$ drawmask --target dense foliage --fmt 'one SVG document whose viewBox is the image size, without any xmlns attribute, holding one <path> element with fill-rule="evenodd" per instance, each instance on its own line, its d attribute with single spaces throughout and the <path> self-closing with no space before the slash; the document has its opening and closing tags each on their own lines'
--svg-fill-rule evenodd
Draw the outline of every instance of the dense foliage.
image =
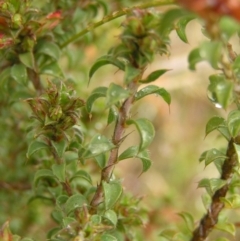
<svg viewBox="0 0 240 241">
<path fill-rule="evenodd" d="M 0 241 L 27 241 L 45 239 L 52 241 L 74 240 L 72 241 L 94 240 L 99 241 L 150 240 L 202 241 L 209 237 L 213 240 L 224 241 L 240 237 L 237 233 L 239 222 L 235 221 L 239 215 L 232 215 L 225 210 L 239 210 L 240 204 L 239 184 L 240 124 L 239 82 L 240 74 L 240 58 L 235 40 L 239 38 L 240 30 L 239 15 L 240 3 L 236 0 L 197 1 L 180 0 L 176 2 L 170 0 L 146 1 L 70 0 L 39 1 L 31 0 L 2 0 L 0 4 L 0 154 L 0 220 L 2 227 L 0 231 Z M 203 152 L 198 159 L 207 166 L 214 163 L 219 173 L 219 177 L 204 178 L 198 182 L 198 187 L 206 188 L 201 200 L 207 209 L 200 220 L 192 214 L 191 200 L 184 200 L 189 210 L 184 211 L 178 210 L 178 214 L 183 220 L 174 222 L 154 221 L 158 214 L 146 207 L 141 198 L 126 190 L 123 184 L 124 173 L 120 176 L 116 170 L 117 166 L 135 159 L 141 163 L 139 178 L 151 169 L 153 153 L 149 151 L 155 136 L 156 123 L 148 115 L 146 110 L 145 115 L 136 114 L 147 101 L 148 96 L 153 94 L 160 97 L 167 107 L 171 108 L 171 98 L 170 91 L 160 85 L 158 81 L 173 68 L 159 67 L 149 73 L 148 70 L 157 56 L 169 56 L 173 52 L 171 38 L 174 33 L 182 43 L 188 44 L 187 27 L 193 20 L 201 24 L 204 41 L 198 43 L 187 55 L 190 70 L 195 71 L 199 62 L 207 62 L 213 70 L 209 76 L 209 84 L 206 88 L 209 101 L 225 112 L 207 111 L 208 120 L 205 130 L 205 136 L 214 131 L 218 132 L 224 146 L 221 148 L 213 143 L 209 150 Z M 178 197 L 173 194 L 171 205 L 177 207 Z M 108 35 L 115 36 L 114 41 L 109 41 Z M 159 203 L 168 202 L 159 196 Z M 191 149 L 191 144 L 184 141 L 185 146 Z M 186 108 L 180 104 L 178 108 Z M 168 131 L 169 136 L 175 134 Z M 224 231 L 219 233 L 213 230 Z"/>
</svg>

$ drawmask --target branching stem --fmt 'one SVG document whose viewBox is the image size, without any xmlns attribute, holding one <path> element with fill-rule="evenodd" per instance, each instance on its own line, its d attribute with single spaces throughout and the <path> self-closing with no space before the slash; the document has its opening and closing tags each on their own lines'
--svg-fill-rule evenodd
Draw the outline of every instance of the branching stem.
<svg viewBox="0 0 240 241">
<path fill-rule="evenodd" d="M 158 0 L 150 2 L 149 2 L 130 8 L 125 8 L 121 10 L 115 12 L 105 16 L 102 20 L 98 21 L 99 22 L 89 24 L 89 25 L 78 33 L 73 36 L 62 44 L 60 47 L 63 48 L 67 46 L 69 44 L 75 41 L 86 34 L 87 33 L 102 25 L 111 21 L 115 19 L 125 15 L 129 13 L 134 9 L 136 8 L 140 9 L 144 9 L 154 7 L 168 5 L 173 4 L 176 2 L 173 0 Z"/>
<path fill-rule="evenodd" d="M 238 164 L 238 160 L 234 145 L 234 141 L 235 140 L 231 139 L 228 144 L 228 147 L 226 155 L 227 156 L 222 167 L 222 172 L 221 179 L 227 181 L 227 184 L 223 186 L 223 187 L 216 191 L 212 198 L 212 201 L 207 213 L 202 219 L 200 222 L 199 226 L 197 227 L 193 233 L 193 237 L 192 237 L 191 241 L 204 241 L 207 237 L 218 221 L 218 217 L 220 212 L 224 207 L 224 203 L 221 200 L 221 198 L 225 197 L 228 191 L 230 182 L 234 171 L 234 167 Z"/>
<path fill-rule="evenodd" d="M 103 187 L 102 185 L 103 181 L 109 182 L 116 163 L 117 163 L 118 159 L 118 153 L 120 144 L 124 135 L 126 122 L 129 116 L 129 113 L 132 106 L 132 104 L 134 100 L 134 96 L 137 91 L 139 85 L 138 82 L 141 79 L 142 73 L 129 84 L 128 89 L 131 93 L 131 96 L 126 99 L 123 103 L 119 110 L 119 114 L 118 119 L 115 126 L 114 133 L 112 140 L 113 144 L 117 147 L 111 151 L 106 167 L 102 170 L 100 183 L 97 187 L 97 189 L 93 198 L 91 202 L 92 209 L 91 212 L 93 213 L 98 205 L 102 202 L 103 202 Z"/>
</svg>

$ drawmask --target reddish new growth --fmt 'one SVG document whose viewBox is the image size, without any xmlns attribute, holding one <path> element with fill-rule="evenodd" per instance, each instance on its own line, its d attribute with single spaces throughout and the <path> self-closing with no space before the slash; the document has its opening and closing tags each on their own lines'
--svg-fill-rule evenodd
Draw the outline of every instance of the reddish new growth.
<svg viewBox="0 0 240 241">
<path fill-rule="evenodd" d="M 178 2 L 186 8 L 197 13 L 203 17 L 207 19 L 209 14 L 216 14 L 220 16 L 225 15 L 231 16 L 232 17 L 239 21 L 240 21 L 240 1 L 238 0 L 193 0 L 195 1 L 189 0 L 177 0 Z"/>
<path fill-rule="evenodd" d="M 13 40 L 12 39 L 5 36 L 5 34 L 1 33 L 0 34 L 0 49 L 3 48 L 7 47 L 13 44 Z"/>
<path fill-rule="evenodd" d="M 46 18 L 47 19 L 51 21 L 52 21 L 52 22 L 49 27 L 49 29 L 52 29 L 58 25 L 62 17 L 62 13 L 59 9 L 58 11 L 53 12 L 47 15 Z"/>
<path fill-rule="evenodd" d="M 47 15 L 47 19 L 61 19 L 61 11 L 59 10 L 54 12 L 53 12 Z"/>
</svg>

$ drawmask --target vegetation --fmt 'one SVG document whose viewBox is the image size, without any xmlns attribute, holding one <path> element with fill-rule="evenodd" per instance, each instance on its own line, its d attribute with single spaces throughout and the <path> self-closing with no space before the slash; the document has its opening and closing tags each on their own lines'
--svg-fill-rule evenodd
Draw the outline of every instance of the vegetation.
<svg viewBox="0 0 240 241">
<path fill-rule="evenodd" d="M 154 1 L 98 0 L 85 1 L 67 0 L 42 1 L 28 0 L 2 0 L 0 4 L 0 122 L 0 188 L 1 192 L 0 219 L 0 241 L 26 241 L 39 240 L 62 241 L 105 241 L 150 240 L 197 241 L 208 240 L 225 241 L 238 239 L 240 196 L 239 192 L 240 120 L 240 57 L 238 51 L 240 31 L 240 3 L 236 0 L 221 1 L 159 0 Z M 193 23 L 199 23 L 202 29 L 203 42 L 196 40 L 195 47 L 185 54 L 191 71 L 196 71 L 198 62 L 207 62 L 209 85 L 205 86 L 203 76 L 201 84 L 208 96 L 209 104 L 203 104 L 195 92 L 184 85 L 175 91 L 161 86 L 161 80 L 174 70 L 169 61 L 169 56 L 174 54 L 172 34 L 185 44 L 189 44 L 187 27 Z M 211 133 L 207 149 L 200 156 L 199 160 L 207 169 L 209 165 L 216 168 L 218 175 L 198 179 L 193 166 L 199 147 L 204 129 L 198 130 L 197 120 L 201 115 L 206 122 L 205 137 Z M 184 119 L 174 119 L 179 125 L 171 122 L 168 126 L 161 121 L 177 111 L 187 110 L 186 103 L 196 104 L 197 113 L 193 123 L 184 126 Z M 162 191 L 167 182 L 168 189 L 167 193 L 143 197 L 147 184 Z M 167 143 L 179 134 L 178 128 L 182 130 L 184 140 L 178 140 L 172 151 L 166 151 Z M 205 189 L 201 198 L 197 192 L 192 192 L 190 183 L 198 181 L 197 187 Z M 151 172 L 152 162 L 157 172 L 147 179 L 143 177 Z M 177 108 L 171 108 L 172 96 L 178 100 Z M 129 179 L 130 167 L 134 163 L 136 170 Z M 157 102 L 164 102 L 160 115 Z M 194 137 L 189 141 L 187 135 L 192 131 Z M 199 199 L 204 203 L 205 211 L 201 209 Z M 168 176 L 169 168 L 171 164 L 174 170 Z M 156 69 L 152 70 L 153 63 L 158 63 Z M 191 93 L 184 98 L 180 93 Z M 123 178 L 128 179 L 131 184 L 127 185 Z M 152 95 L 162 97 L 150 99 Z M 167 67 L 161 63 L 167 62 Z"/>
</svg>

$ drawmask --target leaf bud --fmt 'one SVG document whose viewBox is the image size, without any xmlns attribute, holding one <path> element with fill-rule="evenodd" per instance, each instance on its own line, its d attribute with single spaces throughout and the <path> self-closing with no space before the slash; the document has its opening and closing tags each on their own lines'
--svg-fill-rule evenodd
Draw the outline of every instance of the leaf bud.
<svg viewBox="0 0 240 241">
<path fill-rule="evenodd" d="M 49 112 L 50 112 L 50 116 L 49 116 L 52 120 L 57 121 L 61 118 L 63 113 L 62 110 L 61 106 L 57 105 L 59 106 L 53 107 L 51 108 Z"/>
<path fill-rule="evenodd" d="M 11 26 L 15 29 L 17 29 L 21 27 L 22 25 L 22 16 L 19 14 L 14 14 L 12 18 L 12 22 L 13 26 Z"/>
<path fill-rule="evenodd" d="M 145 29 L 140 20 L 141 19 L 139 19 L 135 17 L 129 17 L 127 20 L 126 26 L 134 36 L 139 37 L 141 37 L 145 35 L 146 33 L 145 34 Z"/>
</svg>

